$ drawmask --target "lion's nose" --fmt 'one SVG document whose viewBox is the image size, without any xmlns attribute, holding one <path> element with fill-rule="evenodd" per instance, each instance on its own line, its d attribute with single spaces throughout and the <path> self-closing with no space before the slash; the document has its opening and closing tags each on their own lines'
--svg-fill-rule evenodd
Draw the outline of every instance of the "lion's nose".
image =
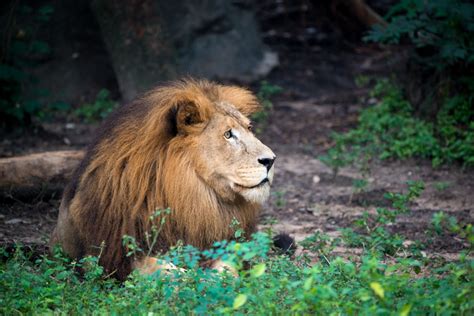
<svg viewBox="0 0 474 316">
<path fill-rule="evenodd" d="M 260 158 L 259 157 L 258 162 L 263 165 L 267 168 L 267 171 L 269 171 L 273 165 L 274 162 L 276 157 L 275 155 L 273 158 Z"/>
</svg>

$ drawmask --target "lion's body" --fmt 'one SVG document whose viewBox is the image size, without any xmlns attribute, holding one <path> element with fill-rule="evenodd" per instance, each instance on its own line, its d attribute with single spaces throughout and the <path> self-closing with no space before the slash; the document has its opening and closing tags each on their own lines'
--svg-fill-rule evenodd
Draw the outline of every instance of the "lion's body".
<svg viewBox="0 0 474 316">
<path fill-rule="evenodd" d="M 273 170 L 268 167 L 264 176 L 260 156 L 274 155 L 270 150 L 242 128 L 248 121 L 244 115 L 249 115 L 257 109 L 258 105 L 254 97 L 247 91 L 239 88 L 222 86 L 207 82 L 186 81 L 154 90 L 131 104 L 121 108 L 110 117 L 88 150 L 87 154 L 64 193 L 57 225 L 52 237 L 52 244 L 60 244 L 71 257 L 80 258 L 86 255 L 100 255 L 100 262 L 108 273 L 114 273 L 117 278 L 122 279 L 132 271 L 134 257 L 127 257 L 122 241 L 124 234 L 133 237 L 142 249 L 156 253 L 166 250 L 179 240 L 202 249 L 211 246 L 214 241 L 232 238 L 231 222 L 235 218 L 248 235 L 254 231 L 261 203 L 267 198 Z M 161 216 L 150 221 L 155 210 L 171 208 L 163 223 L 156 242 L 151 245 L 147 236 L 153 225 L 161 226 Z M 236 140 L 221 137 L 227 128 L 223 124 L 231 125 Z"/>
</svg>

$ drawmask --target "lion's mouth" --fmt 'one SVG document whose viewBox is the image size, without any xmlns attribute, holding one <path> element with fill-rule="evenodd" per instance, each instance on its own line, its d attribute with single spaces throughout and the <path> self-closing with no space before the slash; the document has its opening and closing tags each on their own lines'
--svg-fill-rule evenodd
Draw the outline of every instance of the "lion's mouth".
<svg viewBox="0 0 474 316">
<path fill-rule="evenodd" d="M 237 186 L 247 189 L 253 189 L 258 188 L 266 184 L 267 183 L 269 183 L 269 179 L 267 178 L 266 178 L 261 181 L 261 182 L 254 186 L 246 186 L 238 184 L 236 184 Z"/>
</svg>

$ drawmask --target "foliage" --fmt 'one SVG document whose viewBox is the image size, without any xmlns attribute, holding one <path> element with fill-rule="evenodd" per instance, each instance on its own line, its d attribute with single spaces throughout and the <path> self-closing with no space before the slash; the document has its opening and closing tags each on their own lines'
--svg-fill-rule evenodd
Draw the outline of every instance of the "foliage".
<svg viewBox="0 0 474 316">
<path fill-rule="evenodd" d="M 409 82 L 414 77 L 418 87 L 415 99 L 418 104 L 414 104 L 420 112 L 426 114 L 438 114 L 438 120 L 435 124 L 443 123 L 448 129 L 441 128 L 439 132 L 445 134 L 451 132 L 451 126 L 464 126 L 464 130 L 472 130 L 470 123 L 473 119 L 474 89 L 474 72 L 472 71 L 474 63 L 474 5 L 471 1 L 459 0 L 435 0 L 431 1 L 419 0 L 403 0 L 392 7 L 387 16 L 389 22 L 386 27 L 377 26 L 364 38 L 369 41 L 392 44 L 407 43 L 415 47 L 411 51 L 409 64 L 416 67 L 409 67 Z M 443 119 L 438 111 L 441 107 L 441 112 L 448 112 L 451 125 L 446 121 L 438 122 Z M 453 111 L 466 114 L 463 123 Z M 454 135 L 450 135 L 449 140 L 454 141 Z M 449 144 L 454 147 L 461 144 Z"/>
<path fill-rule="evenodd" d="M 434 214 L 431 222 L 432 228 L 436 234 L 440 235 L 447 234 L 453 234 L 458 236 L 461 238 L 466 239 L 471 246 L 471 249 L 474 245 L 474 227 L 472 223 L 465 224 L 459 223 L 457 219 L 453 216 L 449 216 L 441 211 Z"/>
<path fill-rule="evenodd" d="M 274 196 L 275 200 L 274 198 L 275 203 L 274 201 L 276 207 L 281 208 L 285 207 L 285 206 L 287 202 L 285 198 L 285 192 L 283 191 L 274 191 L 276 192 L 272 192 L 272 196 Z"/>
<path fill-rule="evenodd" d="M 260 83 L 260 87 L 257 93 L 257 97 L 262 107 L 261 111 L 258 112 L 253 115 L 252 118 L 253 121 L 258 124 L 256 131 L 257 133 L 261 133 L 265 127 L 267 123 L 270 112 L 273 108 L 273 104 L 271 100 L 272 97 L 282 92 L 282 88 L 276 85 L 274 85 L 264 80 Z"/>
<path fill-rule="evenodd" d="M 422 261 L 404 251 L 387 251 L 387 247 L 380 247 L 378 232 L 374 228 L 364 234 L 364 241 L 378 246 L 364 248 L 362 254 L 355 259 L 349 260 L 334 255 L 335 246 L 343 242 L 347 245 L 357 242 L 361 235 L 334 239 L 318 232 L 301 243 L 306 251 L 294 259 L 271 252 L 271 235 L 257 232 L 249 241 L 217 241 L 212 249 L 200 251 L 190 246 L 179 244 L 162 258 L 186 269 L 169 272 L 158 272 L 152 276 L 142 276 L 135 272 L 122 284 L 104 275 L 96 257 L 87 257 L 79 261 L 70 261 L 59 250 L 52 256 L 44 256 L 36 260 L 20 248 L 9 254 L 4 248 L 0 254 L 3 258 L 0 264 L 0 310 L 2 314 L 22 313 L 49 314 L 153 314 L 181 315 L 190 314 L 376 314 L 425 314 L 468 315 L 474 313 L 474 260 L 470 257 L 474 240 L 472 227 L 463 230 L 464 225 L 457 223 L 462 232 L 460 237 L 471 241 L 471 247 L 462 253 L 457 261 L 444 263 L 435 267 L 429 266 L 429 260 Z M 389 194 L 394 208 L 362 219 L 368 225 L 385 225 L 394 221 L 397 215 L 408 212 L 408 203 L 420 194 L 423 186 L 419 183 L 411 183 L 406 194 Z M 239 277 L 200 268 L 198 262 L 202 259 L 220 259 L 239 270 Z M 390 244 L 398 240 L 387 231 Z M 384 261 L 384 254 L 390 254 L 390 262 Z M 322 260 L 314 262 L 311 255 L 315 255 Z M 439 220 L 437 225 L 443 228 L 444 220 Z"/>
<path fill-rule="evenodd" d="M 350 193 L 349 204 L 353 203 L 352 202 L 352 200 L 355 194 L 359 194 L 366 191 L 367 188 L 369 183 L 368 180 L 364 179 L 354 179 L 352 182 L 352 189 L 353 187 L 351 194 Z"/>
<path fill-rule="evenodd" d="M 444 191 L 450 187 L 451 183 L 447 181 L 441 181 L 434 183 L 434 188 L 438 191 Z"/>
<path fill-rule="evenodd" d="M 385 43 L 398 44 L 405 36 L 418 48 L 427 48 L 432 53 L 426 56 L 417 55 L 422 62 L 434 68 L 440 69 L 460 63 L 466 66 L 474 64 L 474 5 L 470 1 L 454 0 L 403 0 L 391 8 L 387 16 L 390 21 L 387 27 L 375 26 L 366 38 L 366 40 Z"/>
<path fill-rule="evenodd" d="M 110 114 L 117 105 L 117 103 L 110 99 L 110 93 L 107 89 L 103 89 L 98 92 L 96 99 L 93 103 L 87 103 L 81 106 L 80 108 L 76 109 L 74 113 L 78 116 L 82 118 L 88 123 L 99 121 L 105 118 L 109 114 Z"/>
<path fill-rule="evenodd" d="M 393 234 L 389 231 L 388 226 L 394 224 L 398 215 L 409 213 L 408 203 L 419 197 L 424 188 L 424 184 L 420 182 L 409 182 L 408 194 L 398 194 L 390 193 L 384 196 L 392 202 L 392 208 L 377 208 L 375 214 L 371 214 L 367 211 L 363 213 L 362 217 L 355 222 L 355 226 L 364 233 L 355 232 L 352 228 L 347 228 L 342 231 L 344 240 L 353 247 L 363 247 L 366 251 L 394 255 L 403 248 L 404 238 L 398 234 Z"/>
<path fill-rule="evenodd" d="M 370 96 L 381 99 L 377 104 L 362 111 L 359 118 L 359 123 L 357 127 L 344 134 L 333 134 L 335 145 L 320 159 L 325 163 L 333 168 L 335 173 L 343 166 L 353 163 L 358 163 L 363 166 L 374 157 L 382 159 L 392 158 L 403 159 L 414 157 L 418 157 L 431 159 L 434 166 L 446 163 L 460 162 L 466 166 L 474 166 L 474 110 L 467 99 L 461 96 L 456 96 L 447 100 L 438 114 L 435 124 L 416 117 L 412 107 L 409 102 L 405 100 L 401 91 L 387 80 L 379 80 Z"/>
<path fill-rule="evenodd" d="M 411 71 L 409 79 L 419 77 L 418 86 L 414 104 L 419 113 L 437 115 L 432 123 L 422 123 L 417 120 L 412 120 L 407 117 L 413 113 L 410 106 L 400 104 L 396 115 L 401 114 L 406 107 L 404 119 L 398 116 L 399 122 L 409 124 L 414 132 L 419 128 L 419 136 L 410 138 L 410 144 L 403 144 L 403 152 L 394 152 L 395 156 L 410 156 L 417 155 L 430 157 L 435 165 L 446 162 L 460 161 L 467 165 L 474 165 L 474 74 L 472 70 L 474 65 L 474 5 L 472 1 L 458 0 L 403 0 L 392 7 L 387 16 L 388 27 L 375 26 L 365 39 L 369 41 L 393 44 L 408 43 L 415 47 L 412 51 L 410 65 L 416 65 Z M 418 147 L 427 145 L 426 151 Z M 407 129 L 398 129 L 402 131 L 410 132 Z"/>
<path fill-rule="evenodd" d="M 30 123 L 33 117 L 45 115 L 45 107 L 37 100 L 48 92 L 32 88 L 37 80 L 29 73 L 29 69 L 50 54 L 50 47 L 46 42 L 36 39 L 36 32 L 45 22 L 49 20 L 54 10 L 51 6 L 47 5 L 34 9 L 27 5 L 21 4 L 16 4 L 7 19 L 8 23 L 5 27 L 4 38 L 0 61 L 0 117 L 2 118 L 0 123 L 3 127 L 8 126 L 25 125 Z M 65 108 L 65 103 L 52 104 L 53 108 Z M 27 86 L 29 91 L 28 96 L 26 93 Z"/>
</svg>

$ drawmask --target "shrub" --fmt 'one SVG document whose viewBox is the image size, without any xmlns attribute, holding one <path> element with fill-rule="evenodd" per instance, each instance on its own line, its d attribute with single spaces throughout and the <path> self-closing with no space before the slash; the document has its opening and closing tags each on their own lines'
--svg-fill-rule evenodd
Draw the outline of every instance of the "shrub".
<svg viewBox="0 0 474 316">
<path fill-rule="evenodd" d="M 391 8 L 387 15 L 390 22 L 387 27 L 376 25 L 372 31 L 365 38 L 366 40 L 384 43 L 397 44 L 406 38 L 418 49 L 415 53 L 419 60 L 430 67 L 442 70 L 448 67 L 459 65 L 467 66 L 474 64 L 474 5 L 470 1 L 454 0 L 433 0 L 429 1 L 419 0 L 402 0 Z"/>
<path fill-rule="evenodd" d="M 107 89 L 103 89 L 98 92 L 96 99 L 93 103 L 87 103 L 76 109 L 74 113 L 78 116 L 82 118 L 87 122 L 92 123 L 90 122 L 95 122 L 103 119 L 109 114 L 110 114 L 117 105 L 117 103 L 110 99 L 110 93 Z"/>
<path fill-rule="evenodd" d="M 260 83 L 260 87 L 257 93 L 257 97 L 262 106 L 262 110 L 256 113 L 252 116 L 252 120 L 258 125 L 256 131 L 257 133 L 261 133 L 266 126 L 268 121 L 269 114 L 273 108 L 273 104 L 271 100 L 272 97 L 282 92 L 283 91 L 281 87 L 272 84 L 264 80 Z"/>
<path fill-rule="evenodd" d="M 420 260 L 408 248 L 401 251 L 388 251 L 383 247 L 365 247 L 362 254 L 354 259 L 341 258 L 333 254 L 334 246 L 344 242 L 346 246 L 356 242 L 361 237 L 370 242 L 378 240 L 378 233 L 372 230 L 363 235 L 345 236 L 343 240 L 332 238 L 318 232 L 301 243 L 307 250 L 293 260 L 284 255 L 277 255 L 271 251 L 271 235 L 257 232 L 250 241 L 217 241 L 212 249 L 200 251 L 190 246 L 178 245 L 163 258 L 187 270 L 176 270 L 170 274 L 158 273 L 152 276 L 142 276 L 135 272 L 122 284 L 104 276 L 96 257 L 87 257 L 77 262 L 65 258 L 59 251 L 52 257 L 45 256 L 35 260 L 19 248 L 13 253 L 7 253 L 4 248 L 0 254 L 3 258 L 0 264 L 0 310 L 1 314 L 22 313 L 47 314 L 51 313 L 66 314 L 192 314 L 375 314 L 389 315 L 428 314 L 467 315 L 474 313 L 474 261 L 470 256 L 474 242 L 472 225 L 462 230 L 463 225 L 451 220 L 450 228 L 461 233 L 458 237 L 470 241 L 470 245 L 455 262 L 445 262 L 435 266 L 430 264 L 430 259 Z M 394 209 L 370 217 L 371 223 L 382 223 L 380 227 L 395 220 L 397 215 L 408 212 L 407 203 L 418 196 L 422 188 L 421 183 L 411 183 L 407 194 L 390 194 Z M 201 257 L 213 259 L 220 258 L 240 270 L 238 277 L 199 268 L 197 262 Z M 444 223 L 443 217 L 438 215 L 435 223 L 442 231 Z M 394 236 L 387 231 L 388 244 L 392 243 Z M 313 261 L 312 256 L 321 257 L 320 261 Z M 245 263 L 251 267 L 246 270 L 242 268 Z M 82 270 L 82 274 L 77 273 L 78 268 Z"/>
<path fill-rule="evenodd" d="M 360 115 L 358 126 L 354 129 L 344 134 L 333 134 L 335 145 L 320 159 L 325 163 L 333 168 L 336 173 L 340 167 L 353 163 L 363 163 L 375 157 L 382 159 L 392 158 L 403 159 L 414 157 L 429 158 L 435 166 L 445 163 L 461 162 L 464 166 L 474 166 L 474 111 L 469 100 L 462 96 L 456 96 L 448 99 L 439 112 L 434 123 L 416 117 L 412 106 L 404 97 L 400 89 L 388 80 L 379 80 L 373 90 L 371 96 L 380 100 L 376 105 L 363 110 Z"/>
<path fill-rule="evenodd" d="M 403 243 L 405 241 L 403 237 L 397 233 L 393 234 L 388 230 L 388 225 L 394 224 L 399 215 L 409 213 L 408 203 L 419 197 L 424 188 L 424 184 L 420 182 L 409 182 L 408 194 L 400 194 L 388 193 L 385 197 L 391 201 L 392 208 L 377 208 L 375 214 L 364 212 L 362 217 L 354 222 L 359 231 L 363 231 L 364 233 L 355 232 L 353 228 L 346 228 L 342 230 L 343 239 L 350 245 L 356 247 L 361 247 L 365 250 L 371 253 L 375 252 L 394 256 L 399 251 L 404 248 Z"/>
<path fill-rule="evenodd" d="M 411 156 L 418 155 L 430 157 L 435 165 L 446 162 L 460 161 L 466 165 L 473 165 L 474 148 L 473 144 L 474 98 L 474 24 L 474 5 L 471 1 L 455 0 L 435 0 L 431 1 L 417 0 L 403 0 L 391 8 L 387 15 L 389 22 L 387 27 L 377 26 L 366 36 L 364 40 L 392 44 L 407 43 L 414 47 L 411 51 L 409 67 L 408 77 L 403 79 L 402 84 L 408 87 L 407 95 L 413 103 L 400 123 L 406 123 L 413 127 L 412 133 L 419 131 L 419 136 L 413 138 L 408 128 L 397 129 L 409 133 L 409 135 L 399 135 L 395 149 L 395 156 Z M 409 120 L 408 115 L 420 114 L 431 121 L 423 124 L 420 120 Z M 401 118 L 400 114 L 403 106 L 398 104 L 397 119 Z M 407 140 L 408 144 L 403 144 L 402 136 L 408 136 Z M 427 146 L 426 151 L 418 146 Z"/>
</svg>

